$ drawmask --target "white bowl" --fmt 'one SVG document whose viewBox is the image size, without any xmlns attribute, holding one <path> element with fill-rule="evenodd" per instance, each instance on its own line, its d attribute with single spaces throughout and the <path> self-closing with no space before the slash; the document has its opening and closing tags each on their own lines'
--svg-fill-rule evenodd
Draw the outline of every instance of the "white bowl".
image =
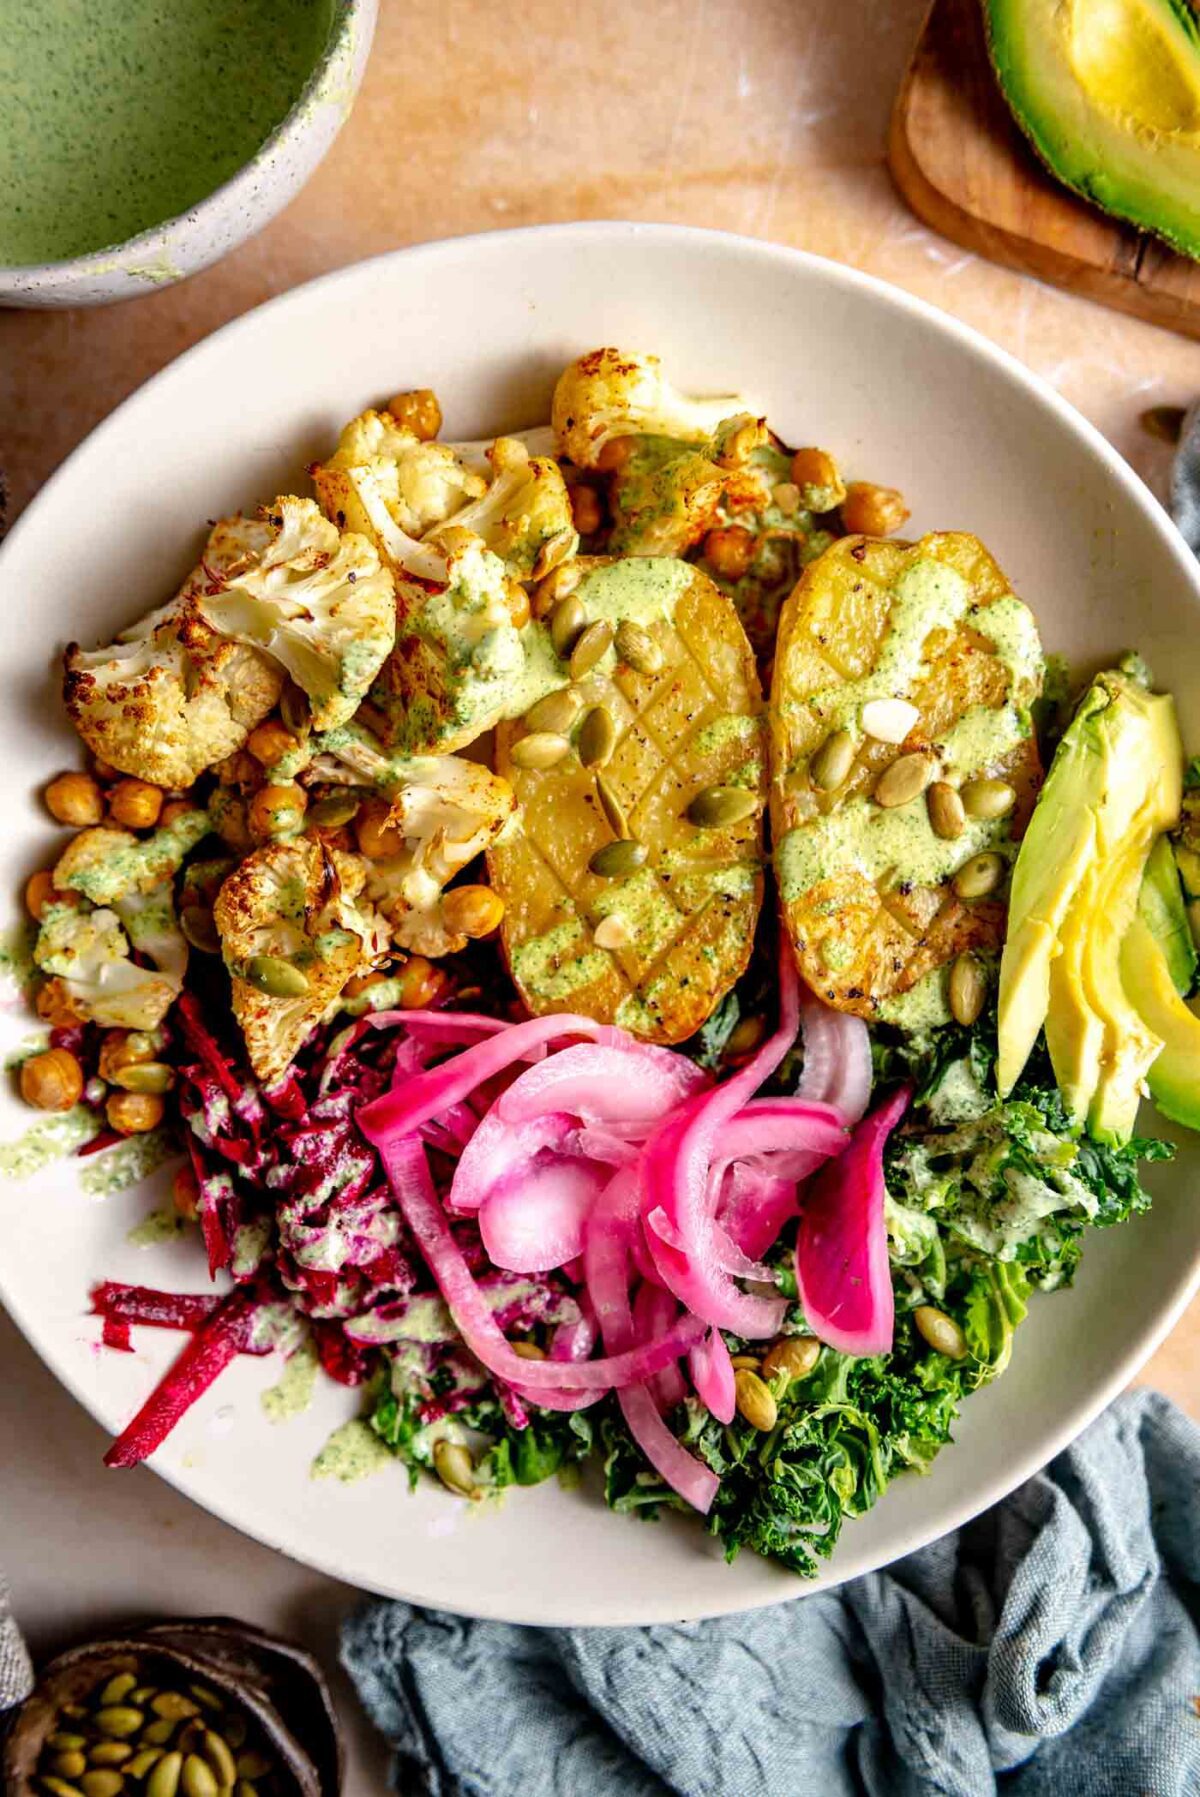
<svg viewBox="0 0 1200 1797">
<path fill-rule="evenodd" d="M 0 267 L 0 305 L 24 308 L 50 308 L 105 304 L 169 285 L 212 264 L 265 226 L 304 185 L 325 156 L 347 118 L 362 79 L 376 23 L 378 0 L 337 0 L 327 44 L 294 105 L 261 146 L 237 172 L 185 212 L 153 226 L 122 243 L 77 257 L 38 265 Z"/>
<path fill-rule="evenodd" d="M 947 526 L 979 532 L 1037 612 L 1048 646 L 1096 663 L 1135 643 L 1176 693 L 1191 746 L 1200 745 L 1200 617 L 1196 569 L 1160 508 L 1099 435 L 1020 365 L 950 318 L 876 281 L 810 256 L 732 237 L 656 226 L 588 223 L 480 237 L 404 251 L 327 276 L 236 321 L 155 378 L 95 432 L 49 483 L 0 550 L 0 656 L 10 697 L 0 885 L 10 893 L 55 850 L 36 788 L 76 753 L 55 696 L 54 651 L 66 637 L 98 642 L 166 595 L 193 560 L 207 519 L 288 486 L 358 408 L 403 386 L 432 385 L 442 398 L 449 435 L 471 437 L 544 419 L 555 374 L 575 352 L 606 342 L 656 350 L 685 390 L 750 394 L 789 441 L 826 444 L 850 471 L 901 487 L 913 506 L 913 531 Z M 780 1601 L 815 1587 L 746 1554 L 730 1569 L 697 1525 L 680 1517 L 655 1526 L 608 1514 L 594 1495 L 543 1487 L 476 1511 L 427 1482 L 411 1497 L 399 1465 L 351 1487 L 311 1481 L 309 1463 L 333 1426 L 355 1410 L 353 1396 L 325 1383 L 311 1412 L 280 1426 L 264 1420 L 258 1394 L 278 1376 L 270 1362 L 238 1362 L 191 1412 L 151 1464 L 196 1501 L 259 1539 L 357 1585 L 457 1610 L 540 1623 L 636 1623 L 697 1617 Z M 868 1517 L 849 1524 L 819 1583 L 832 1584 L 894 1560 L 988 1506 L 1050 1459 L 1122 1388 L 1170 1327 L 1200 1279 L 1199 1149 L 1192 1137 L 1173 1165 L 1151 1169 L 1157 1201 L 1150 1215 L 1090 1241 L 1075 1289 L 1035 1301 L 1006 1376 L 966 1404 L 957 1437 L 926 1478 L 902 1476 Z M 134 1356 L 100 1350 L 84 1304 L 89 1283 L 101 1276 L 200 1289 L 206 1280 L 198 1242 L 137 1249 L 125 1235 L 154 1199 L 147 1189 L 95 1201 L 82 1196 L 69 1163 L 60 1162 L 4 1196 L 0 1295 L 54 1372 L 109 1430 L 125 1423 L 180 1344 L 169 1333 L 138 1331 Z M 0 1134 L 13 1137 L 29 1119 L 7 1099 Z M 33 1419 L 25 1452 L 41 1452 Z"/>
</svg>

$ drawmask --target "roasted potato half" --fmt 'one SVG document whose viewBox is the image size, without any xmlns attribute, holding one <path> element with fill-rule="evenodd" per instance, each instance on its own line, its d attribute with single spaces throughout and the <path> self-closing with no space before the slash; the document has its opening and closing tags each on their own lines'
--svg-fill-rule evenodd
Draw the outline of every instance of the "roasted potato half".
<svg viewBox="0 0 1200 1797">
<path fill-rule="evenodd" d="M 520 822 L 488 852 L 491 878 L 506 902 L 502 942 L 514 981 L 532 1013 L 575 1011 L 624 1026 L 644 1040 L 669 1044 L 685 1039 L 700 1026 L 747 965 L 761 900 L 766 737 L 761 692 L 750 647 L 730 600 L 701 572 L 673 558 L 634 558 L 593 564 L 576 592 L 588 619 L 612 624 L 617 644 L 555 704 L 579 705 L 574 718 L 533 716 L 497 729 L 495 769 L 512 783 L 521 806 Z M 530 767 L 528 738 L 559 735 L 558 760 Z M 612 859 L 601 853 L 620 841 L 629 845 Z"/>
<path fill-rule="evenodd" d="M 912 544 L 853 536 L 838 540 L 807 568 L 781 614 L 771 697 L 771 809 L 775 864 L 785 915 L 803 977 L 829 1004 L 868 1018 L 963 951 L 998 950 L 1004 937 L 1008 868 L 1034 803 L 1042 772 L 1029 709 L 1040 692 L 1044 665 L 1035 623 L 982 543 L 968 534 L 939 532 Z"/>
</svg>

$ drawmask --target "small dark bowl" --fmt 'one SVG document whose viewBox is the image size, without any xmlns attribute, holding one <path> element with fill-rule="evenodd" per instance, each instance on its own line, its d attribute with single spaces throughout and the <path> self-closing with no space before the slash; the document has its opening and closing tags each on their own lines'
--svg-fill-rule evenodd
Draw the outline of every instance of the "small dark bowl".
<svg viewBox="0 0 1200 1797">
<path fill-rule="evenodd" d="M 290 1797 L 338 1797 L 342 1781 L 342 1754 L 335 1713 L 321 1669 L 313 1657 L 291 1643 L 229 1618 L 205 1618 L 153 1624 L 104 1640 L 85 1643 L 62 1654 L 44 1668 L 32 1693 L 13 1718 L 4 1746 L 3 1768 L 5 1797 L 39 1797 L 34 1777 L 41 1751 L 63 1704 L 81 1701 L 102 1679 L 141 1668 L 152 1679 L 156 1665 L 169 1683 L 203 1682 L 214 1689 L 260 1733 L 277 1757 Z"/>
</svg>

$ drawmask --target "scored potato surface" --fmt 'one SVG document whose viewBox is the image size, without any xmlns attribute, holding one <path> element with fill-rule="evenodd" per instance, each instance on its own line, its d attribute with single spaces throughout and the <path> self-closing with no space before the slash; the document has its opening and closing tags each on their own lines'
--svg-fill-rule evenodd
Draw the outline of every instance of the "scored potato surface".
<svg viewBox="0 0 1200 1797">
<path fill-rule="evenodd" d="M 671 1044 L 692 1035 L 743 971 L 749 958 L 763 889 L 763 803 L 766 794 L 765 717 L 752 653 L 731 602 L 697 569 L 681 585 L 672 615 L 644 623 L 663 654 L 663 668 L 651 676 L 608 658 L 577 686 L 585 707 L 607 705 L 616 726 L 616 747 L 602 774 L 627 816 L 631 833 L 650 851 L 643 869 L 609 880 L 591 873 L 588 860 L 615 836 L 597 800 L 595 775 L 582 766 L 576 750 L 544 772 L 513 765 L 510 751 L 526 732 L 523 722 L 500 726 L 496 740 L 496 769 L 514 785 L 521 808 L 519 826 L 488 853 L 491 879 L 507 903 L 502 936 L 511 975 L 533 1013 L 572 1011 L 620 1024 L 645 1040 Z M 750 787 L 761 799 L 755 815 L 731 827 L 699 829 L 685 815 L 694 796 L 713 784 Z M 619 947 L 601 948 L 594 930 L 612 916 L 620 919 L 630 939 Z M 577 589 L 585 608 L 596 610 L 607 574 L 601 565 Z"/>
<path fill-rule="evenodd" d="M 1010 862 L 1033 806 L 1042 773 L 1028 709 L 1040 691 L 1043 662 L 1033 620 L 982 543 L 964 533 L 938 533 L 915 544 L 850 537 L 838 541 L 807 568 L 781 614 L 771 698 L 771 819 L 783 909 L 802 975 L 829 1004 L 867 1017 L 962 952 L 999 949 L 1006 924 L 1005 885 L 974 903 L 957 899 L 950 882 L 956 870 L 978 853 L 994 849 Z M 931 757 L 934 777 L 957 787 L 985 775 L 1006 781 L 1016 790 L 1016 806 L 1001 820 L 969 820 L 957 841 L 938 838 L 930 823 L 926 793 L 889 812 L 871 797 L 882 772 L 899 757 L 917 752 Z M 873 740 L 862 730 L 861 705 L 873 698 L 906 698 L 918 716 L 903 743 Z M 855 740 L 855 760 L 841 784 L 825 793 L 812 781 L 810 762 L 834 729 L 848 729 Z"/>
</svg>

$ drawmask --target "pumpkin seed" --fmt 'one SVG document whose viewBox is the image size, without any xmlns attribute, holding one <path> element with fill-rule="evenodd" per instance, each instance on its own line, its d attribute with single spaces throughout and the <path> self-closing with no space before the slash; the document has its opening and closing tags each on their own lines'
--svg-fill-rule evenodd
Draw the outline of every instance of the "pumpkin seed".
<svg viewBox="0 0 1200 1797">
<path fill-rule="evenodd" d="M 628 946 L 633 939 L 631 930 L 625 920 L 618 913 L 612 913 L 602 919 L 593 932 L 593 939 L 596 946 L 605 950 L 615 950 Z"/>
<path fill-rule="evenodd" d="M 953 878 L 952 885 L 957 896 L 965 902 L 989 896 L 999 885 L 1004 875 L 1005 863 L 999 854 L 987 851 L 973 857 L 960 868 Z"/>
<path fill-rule="evenodd" d="M 134 1750 L 127 1742 L 115 1741 L 104 1741 L 93 1744 L 89 1750 L 88 1757 L 92 1764 L 100 1766 L 108 1766 L 123 1765 L 125 1761 L 129 1760 Z"/>
<path fill-rule="evenodd" d="M 67 1731 L 56 1731 L 48 1737 L 46 1744 L 49 1748 L 55 1751 L 71 1751 L 87 1746 L 86 1737 L 78 1733 Z"/>
<path fill-rule="evenodd" d="M 687 816 L 690 822 L 700 828 L 728 828 L 744 822 L 758 810 L 758 795 L 744 788 L 715 785 L 703 790 L 695 796 L 687 808 Z"/>
<path fill-rule="evenodd" d="M 40 1784 L 45 1791 L 51 1793 L 51 1797 L 82 1797 L 79 1787 L 58 1777 L 50 1775 L 41 1775 Z"/>
<path fill-rule="evenodd" d="M 602 878 L 609 879 L 621 877 L 635 873 L 646 863 L 648 852 L 645 844 L 630 838 L 622 838 L 605 845 L 593 854 L 588 863 L 590 871 Z"/>
<path fill-rule="evenodd" d="M 257 1786 L 252 1782 L 245 1780 L 239 1780 L 236 1789 L 236 1797 L 258 1797 L 258 1793 Z"/>
<path fill-rule="evenodd" d="M 649 632 L 632 620 L 623 620 L 617 627 L 615 642 L 617 657 L 635 672 L 646 675 L 654 675 L 661 671 L 664 661 L 662 650 Z"/>
<path fill-rule="evenodd" d="M 145 1797 L 175 1797 L 179 1786 L 183 1763 L 183 1756 L 179 1751 L 163 1754 L 152 1769 L 146 1782 Z"/>
<path fill-rule="evenodd" d="M 753 1015 L 741 1019 L 730 1034 L 725 1051 L 726 1055 L 739 1056 L 749 1053 L 760 1043 L 766 1032 L 765 1018 Z"/>
<path fill-rule="evenodd" d="M 202 1752 L 217 1775 L 218 1783 L 223 1786 L 232 1786 L 236 1780 L 236 1764 L 234 1756 L 228 1744 L 223 1737 L 214 1730 L 205 1730 Z"/>
<path fill-rule="evenodd" d="M 799 1335 L 779 1338 L 771 1347 L 763 1358 L 762 1369 L 764 1376 L 770 1378 L 784 1372 L 792 1379 L 804 1378 L 814 1369 L 820 1354 L 820 1342 L 813 1336 Z"/>
<path fill-rule="evenodd" d="M 812 785 L 823 791 L 831 791 L 840 786 L 850 773 L 856 754 L 856 742 L 850 731 L 843 729 L 831 732 L 812 757 L 809 766 L 809 775 Z"/>
<path fill-rule="evenodd" d="M 180 928 L 187 942 L 199 952 L 209 954 L 220 953 L 220 940 L 211 909 L 197 905 L 182 906 L 179 916 Z"/>
<path fill-rule="evenodd" d="M 870 701 L 863 705 L 861 712 L 861 723 L 866 734 L 879 741 L 895 745 L 903 742 L 919 718 L 919 709 L 908 701 L 898 698 L 884 698 Z"/>
<path fill-rule="evenodd" d="M 144 1720 L 144 1713 L 139 1709 L 129 1706 L 105 1706 L 97 1710 L 95 1717 L 96 1726 L 103 1735 L 116 1738 L 123 1738 L 134 1734 L 142 1727 Z"/>
<path fill-rule="evenodd" d="M 577 749 L 581 763 L 587 768 L 603 767 L 611 758 L 616 742 L 616 727 L 612 714 L 606 706 L 598 705 L 589 710 L 581 724 L 577 741 Z"/>
<path fill-rule="evenodd" d="M 166 1745 L 170 1740 L 176 1725 L 172 1719 L 166 1718 L 155 1721 L 146 1727 L 141 1738 L 144 1743 L 161 1747 Z"/>
<path fill-rule="evenodd" d="M 202 1749 L 205 1735 L 204 1721 L 193 1718 L 185 1723 L 174 1743 L 175 1747 L 185 1755 L 198 1752 Z"/>
<path fill-rule="evenodd" d="M 284 688 L 280 702 L 280 714 L 283 722 L 287 729 L 297 736 L 306 736 L 310 730 L 311 718 L 308 698 L 304 690 L 293 682 L 289 682 Z"/>
<path fill-rule="evenodd" d="M 443 1438 L 436 1443 L 433 1452 L 434 1468 L 442 1482 L 448 1489 L 460 1495 L 470 1495 L 475 1489 L 473 1460 L 467 1448 L 460 1443 Z M 262 1777 L 268 1768 L 259 1755 L 247 1754 L 238 1758 L 237 1771 L 244 1775 L 253 1765 L 253 1776 Z"/>
<path fill-rule="evenodd" d="M 348 824 L 355 818 L 361 808 L 361 799 L 352 792 L 330 794 L 308 808 L 307 817 L 309 824 L 325 829 L 333 830 Z"/>
<path fill-rule="evenodd" d="M 536 1360 L 544 1360 L 546 1356 L 545 1351 L 535 1343 L 530 1341 L 518 1341 L 511 1344 L 514 1352 L 521 1358 Z"/>
<path fill-rule="evenodd" d="M 79 1782 L 85 1797 L 118 1797 L 125 1787 L 125 1780 L 120 1771 L 106 1768 L 86 1772 Z"/>
<path fill-rule="evenodd" d="M 595 779 L 595 787 L 597 798 L 606 821 L 617 838 L 626 838 L 629 834 L 629 823 L 625 812 L 613 788 L 604 776 L 598 773 Z"/>
<path fill-rule="evenodd" d="M 77 1703 L 68 1703 L 61 1706 L 61 1715 L 70 1719 L 79 1720 L 87 1716 L 88 1712 L 84 1705 Z M 141 1034 L 140 1031 L 133 1034 Z"/>
<path fill-rule="evenodd" d="M 113 1676 L 104 1686 L 99 1695 L 99 1703 L 103 1705 L 119 1704 L 135 1690 L 138 1681 L 135 1673 L 124 1672 Z"/>
<path fill-rule="evenodd" d="M 938 837 L 952 841 L 961 835 L 965 827 L 965 814 L 963 802 L 957 790 L 946 781 L 936 781 L 928 787 L 926 798 L 931 826 Z"/>
<path fill-rule="evenodd" d="M 586 612 L 580 599 L 572 592 L 557 603 L 548 620 L 552 645 L 560 659 L 567 660 L 587 625 Z"/>
<path fill-rule="evenodd" d="M 50 1769 L 54 1774 L 67 1779 L 77 1779 L 86 1772 L 88 1763 L 87 1759 L 82 1751 L 78 1749 L 56 1755 L 51 1760 Z"/>
<path fill-rule="evenodd" d="M 563 688 L 547 695 L 530 708 L 523 720 L 527 731 L 531 733 L 544 732 L 566 736 L 573 727 L 582 707 L 582 701 L 578 694 L 569 688 Z"/>
<path fill-rule="evenodd" d="M 565 736 L 543 731 L 527 735 L 514 744 L 509 753 L 513 764 L 521 769 L 547 770 L 561 761 L 569 753 L 570 743 Z"/>
<path fill-rule="evenodd" d="M 602 658 L 613 645 L 613 628 L 606 620 L 595 620 L 578 634 L 570 653 L 569 670 L 572 679 L 577 681 L 583 678 Z"/>
<path fill-rule="evenodd" d="M 141 1780 L 163 1756 L 161 1748 L 141 1748 L 124 1768 L 125 1776 Z"/>
<path fill-rule="evenodd" d="M 240 1778 L 255 1779 L 265 1777 L 271 1770 L 271 1762 L 262 1754 L 253 1750 L 238 1754 L 237 1769 Z M 460 1445 L 448 1442 L 443 1445 L 451 1446 Z M 435 1446 L 435 1462 L 437 1457 L 437 1451 Z"/>
<path fill-rule="evenodd" d="M 877 803 L 886 808 L 896 808 L 909 802 L 924 792 L 933 776 L 934 766 L 929 757 L 923 753 L 915 752 L 900 757 L 885 769 L 876 783 L 873 795 Z"/>
<path fill-rule="evenodd" d="M 731 1363 L 735 1370 L 740 1369 L 748 1369 L 757 1373 L 760 1369 L 761 1363 L 756 1355 L 740 1354 L 732 1357 Z"/>
<path fill-rule="evenodd" d="M 955 1020 L 965 1027 L 973 1024 L 978 1018 L 983 1008 L 987 990 L 987 981 L 981 964 L 973 954 L 963 953 L 956 958 L 951 968 L 948 993 L 950 1009 Z"/>
<path fill-rule="evenodd" d="M 735 1371 L 735 1390 L 737 1410 L 751 1426 L 763 1432 L 768 1432 L 775 1426 L 778 1410 L 776 1399 L 770 1389 L 758 1374 L 748 1368 L 740 1368 Z"/>
<path fill-rule="evenodd" d="M 220 1789 L 216 1774 L 208 1762 L 197 1754 L 191 1752 L 183 1761 L 181 1783 L 184 1797 L 217 1797 Z"/>
<path fill-rule="evenodd" d="M 157 1687 L 149 1685 L 143 1685 L 136 1688 L 130 1693 L 130 1700 L 135 1706 L 144 1707 L 157 1693 Z M 148 1050 L 148 1058 L 153 1059 L 153 1045 L 151 1044 Z"/>
<path fill-rule="evenodd" d="M 966 783 L 962 789 L 962 803 L 967 815 L 977 820 L 992 820 L 1001 818 L 1011 811 L 1016 801 L 1016 790 L 1006 781 L 990 778 L 981 778 Z"/>
<path fill-rule="evenodd" d="M 967 1344 L 961 1328 L 953 1319 L 935 1307 L 925 1305 L 916 1307 L 913 1313 L 915 1326 L 927 1344 L 937 1352 L 956 1360 L 964 1357 L 967 1352 Z"/>
<path fill-rule="evenodd" d="M 189 1689 L 190 1693 L 202 1707 L 214 1712 L 220 1712 L 223 1706 L 220 1698 L 207 1687 L 197 1684 L 190 1684 Z"/>
<path fill-rule="evenodd" d="M 303 971 L 284 959 L 271 955 L 257 955 L 249 958 L 241 972 L 245 981 L 266 995 L 281 998 L 301 996 L 309 990 L 309 981 Z M 168 1713 L 157 1709 L 160 1698 L 152 1706 L 159 1715 Z M 178 1694 L 162 1693 L 164 1699 Z M 193 1705 L 188 1714 L 196 1713 Z"/>
<path fill-rule="evenodd" d="M 180 1692 L 172 1691 L 164 1691 L 152 1701 L 151 1707 L 157 1716 L 174 1721 L 189 1720 L 199 1715 L 199 1707 L 192 1699 Z"/>
<path fill-rule="evenodd" d="M 117 1070 L 112 1077 L 113 1084 L 129 1092 L 151 1094 L 164 1094 L 172 1088 L 175 1078 L 174 1069 L 163 1063 L 150 1061 L 130 1064 Z"/>
</svg>

